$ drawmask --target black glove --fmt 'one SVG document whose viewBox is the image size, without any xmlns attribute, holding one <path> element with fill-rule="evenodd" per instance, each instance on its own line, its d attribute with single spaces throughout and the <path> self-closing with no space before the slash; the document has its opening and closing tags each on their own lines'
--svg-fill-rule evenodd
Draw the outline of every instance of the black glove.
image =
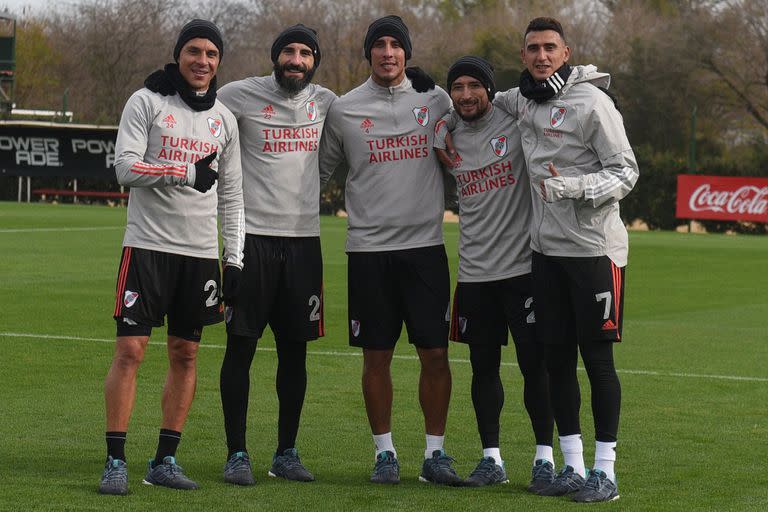
<svg viewBox="0 0 768 512">
<path fill-rule="evenodd" d="M 420 93 L 426 92 L 435 88 L 435 82 L 432 77 L 419 67 L 415 66 L 405 68 L 405 75 L 411 80 L 413 89 Z"/>
<path fill-rule="evenodd" d="M 196 176 L 193 188 L 202 193 L 206 192 L 213 186 L 219 175 L 212 169 L 210 167 L 211 162 L 216 158 L 218 152 L 214 152 L 199 160 L 194 164 L 196 169 Z"/>
<path fill-rule="evenodd" d="M 234 301 L 238 294 L 240 286 L 240 281 L 242 273 L 241 269 L 235 266 L 229 265 L 224 266 L 222 289 L 222 299 L 225 304 L 232 307 Z"/>
</svg>

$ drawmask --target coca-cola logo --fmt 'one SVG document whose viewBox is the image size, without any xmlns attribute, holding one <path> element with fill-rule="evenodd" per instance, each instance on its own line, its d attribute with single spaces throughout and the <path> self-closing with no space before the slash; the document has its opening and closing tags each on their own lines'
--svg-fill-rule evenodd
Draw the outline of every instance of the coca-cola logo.
<svg viewBox="0 0 768 512">
<path fill-rule="evenodd" d="M 764 215 L 768 210 L 768 186 L 761 187 L 746 185 L 734 190 L 712 190 L 711 184 L 706 183 L 696 188 L 689 198 L 689 208 L 693 211 L 707 211 L 743 214 Z"/>
</svg>

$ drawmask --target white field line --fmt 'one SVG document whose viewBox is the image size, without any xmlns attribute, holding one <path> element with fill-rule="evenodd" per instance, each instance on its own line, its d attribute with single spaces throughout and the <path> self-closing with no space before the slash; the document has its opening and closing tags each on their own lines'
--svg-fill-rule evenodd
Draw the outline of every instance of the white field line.
<svg viewBox="0 0 768 512">
<path fill-rule="evenodd" d="M 678 372 L 666 372 L 647 370 L 617 369 L 617 373 L 621 374 L 681 378 L 693 378 L 711 380 L 717 380 L 751 382 L 768 382 L 768 378 L 760 377 L 728 375 L 705 374 Z M 59 340 L 82 341 L 110 343 L 114 343 L 114 338 L 90 338 L 70 336 L 23 333 L 0 332 L 0 337 L 17 338 L 29 338 L 41 340 Z M 361 357 L 361 351 L 317 351 L 307 350 L 309 355 Z M 395 359 L 416 361 L 418 356 L 406 355 L 394 355 Z M 226 346 L 200 343 L 200 348 L 223 349 Z M 450 362 L 469 364 L 470 360 L 450 358 Z M 166 342 L 156 341 L 150 341 L 150 345 L 166 346 Z M 261 347 L 257 351 L 275 351 L 275 348 Z M 517 364 L 502 362 L 502 366 L 513 366 L 517 368 Z M 580 366 L 579 371 L 585 371 Z"/>
<path fill-rule="evenodd" d="M 95 231 L 112 230 L 125 229 L 125 226 L 105 226 L 101 227 L 84 227 L 68 228 L 64 227 L 56 228 L 36 228 L 14 229 L 0 229 L 0 233 L 26 233 L 49 232 L 76 232 Z"/>
</svg>

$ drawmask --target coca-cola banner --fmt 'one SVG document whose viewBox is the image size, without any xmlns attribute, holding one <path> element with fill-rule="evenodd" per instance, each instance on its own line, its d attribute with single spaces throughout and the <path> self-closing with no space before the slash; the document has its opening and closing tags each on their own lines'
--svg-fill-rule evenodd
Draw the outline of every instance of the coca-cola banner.
<svg viewBox="0 0 768 512">
<path fill-rule="evenodd" d="M 723 177 L 717 176 L 687 175 L 678 175 L 677 192 L 676 217 L 690 219 L 704 219 L 761 222 L 768 223 L 768 178 Z"/>
</svg>

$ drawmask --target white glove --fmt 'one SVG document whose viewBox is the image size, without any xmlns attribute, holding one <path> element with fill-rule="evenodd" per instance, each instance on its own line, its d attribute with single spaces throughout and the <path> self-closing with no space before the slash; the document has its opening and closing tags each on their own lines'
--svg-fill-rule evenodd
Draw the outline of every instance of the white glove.
<svg viewBox="0 0 768 512">
<path fill-rule="evenodd" d="M 577 199 L 583 197 L 583 186 L 580 177 L 573 177 L 555 176 L 541 181 L 542 185 L 540 189 L 541 195 L 544 201 L 549 202 L 559 201 L 565 199 Z"/>
</svg>

